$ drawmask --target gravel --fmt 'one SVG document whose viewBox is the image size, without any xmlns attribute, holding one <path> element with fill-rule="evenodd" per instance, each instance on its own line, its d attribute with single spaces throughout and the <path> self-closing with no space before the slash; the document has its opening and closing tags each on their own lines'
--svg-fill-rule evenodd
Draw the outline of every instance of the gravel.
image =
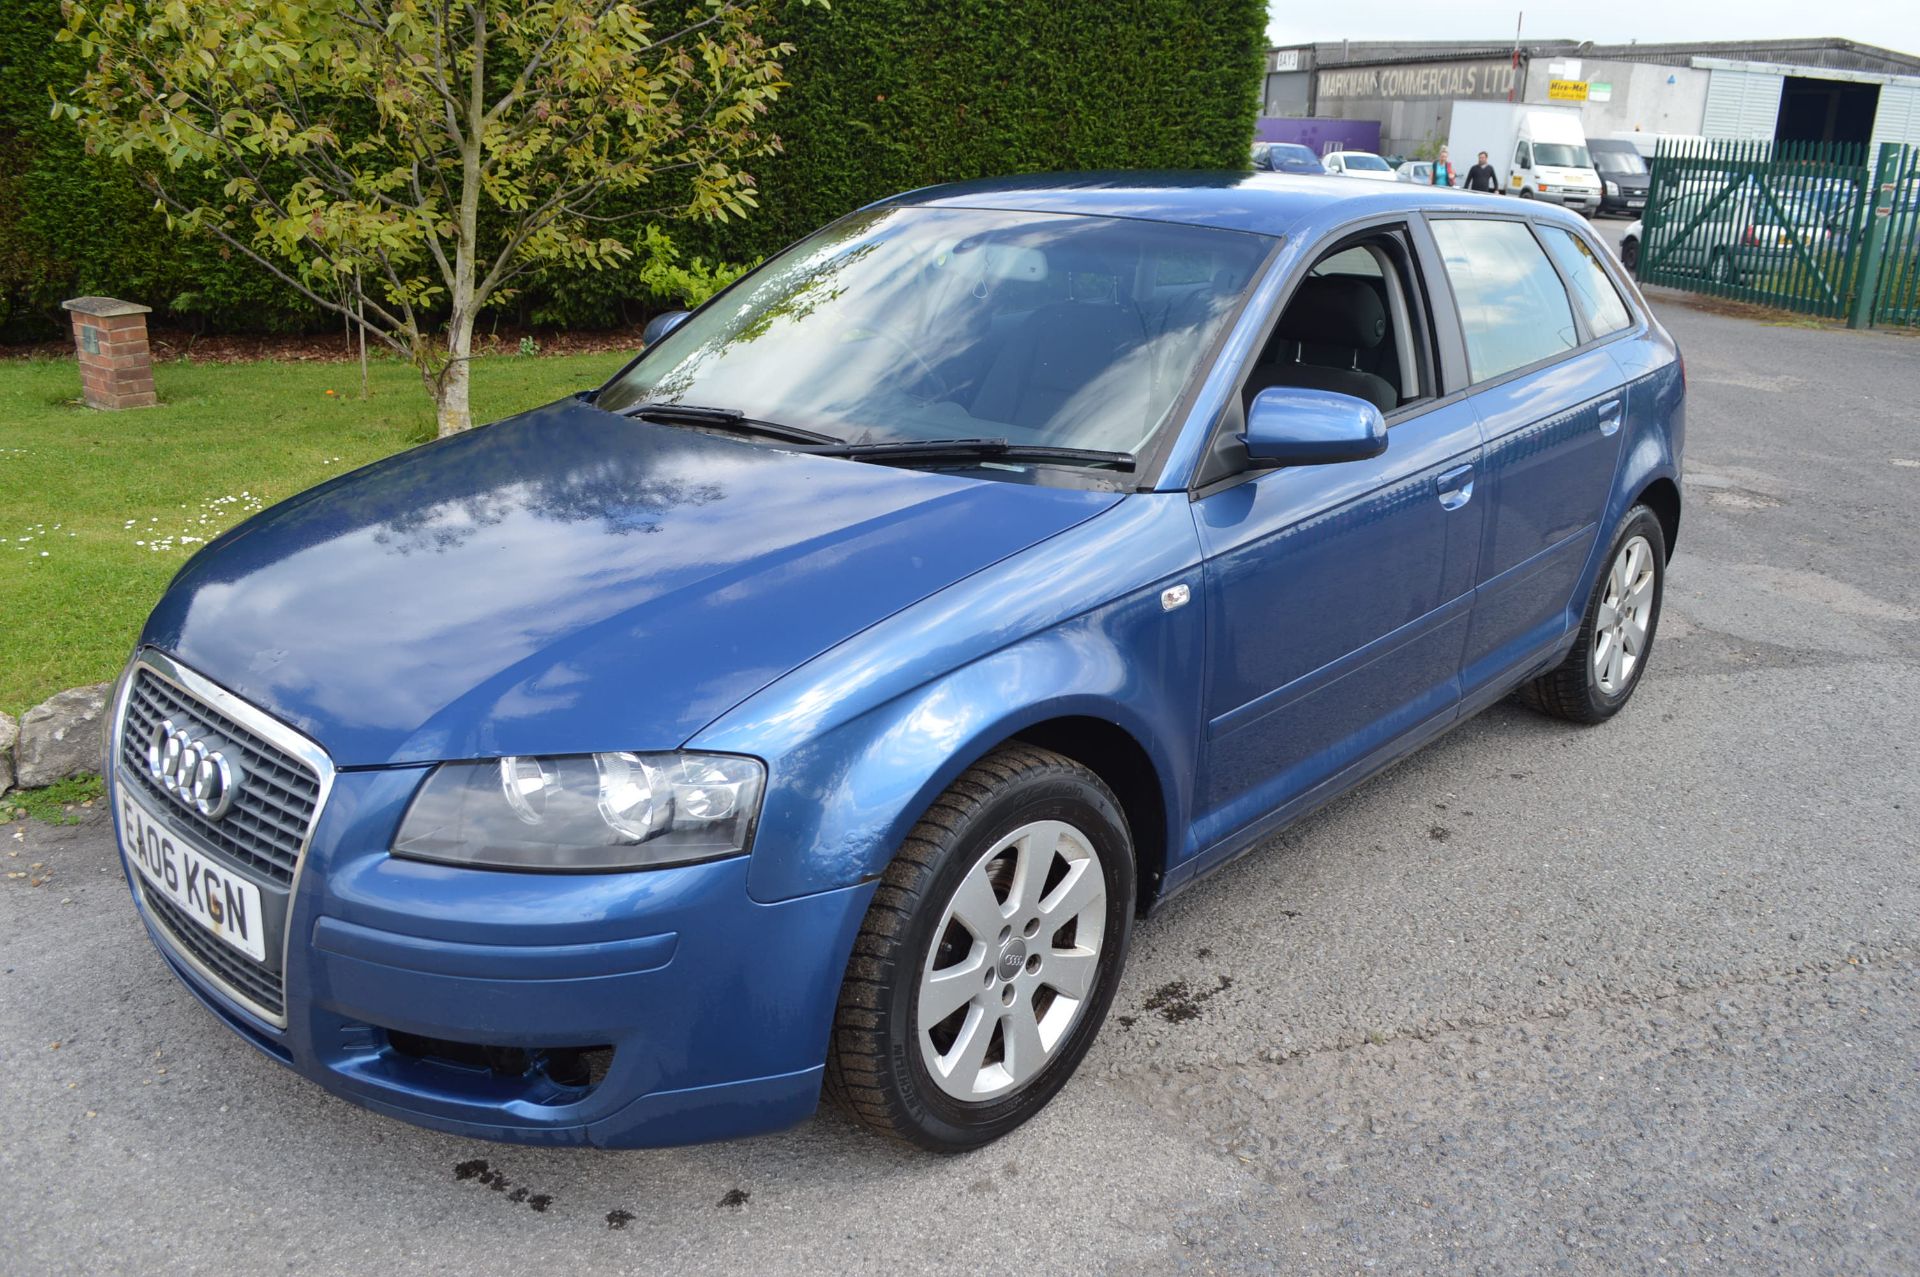
<svg viewBox="0 0 1920 1277">
<path fill-rule="evenodd" d="M 830 1111 L 788 1134 L 692 1149 L 623 1153 L 493 1146 L 421 1131 L 338 1102 L 247 1048 L 167 978 L 132 915 L 100 812 L 73 828 L 0 825 L 0 1176 L 8 1188 L 9 1272 L 500 1272 L 555 1267 L 675 1271 L 1440 1272 L 1920 1271 L 1920 745 L 1920 440 L 1912 426 L 1920 341 L 1764 323 L 1662 305 L 1686 351 L 1691 391 L 1687 505 L 1654 661 L 1631 709 L 1607 727 L 1575 730 L 1503 704 L 1208 880 L 1141 928 L 1112 1022 L 1061 1100 L 1009 1140 L 967 1157 L 932 1159 L 871 1139 Z"/>
</svg>

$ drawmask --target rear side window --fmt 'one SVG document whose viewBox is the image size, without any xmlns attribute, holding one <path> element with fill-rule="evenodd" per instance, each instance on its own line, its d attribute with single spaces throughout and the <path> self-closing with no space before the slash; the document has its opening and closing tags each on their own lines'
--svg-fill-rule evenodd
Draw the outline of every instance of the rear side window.
<svg viewBox="0 0 1920 1277">
<path fill-rule="evenodd" d="M 1631 313 L 1589 245 L 1577 236 L 1558 227 L 1542 227 L 1541 232 L 1550 252 L 1568 280 L 1575 301 L 1594 336 L 1602 337 L 1628 327 L 1632 321 Z"/>
<path fill-rule="evenodd" d="M 1575 348 L 1579 340 L 1569 300 L 1558 274 L 1525 223 L 1442 218 L 1431 223 L 1458 306 L 1473 381 L 1482 382 Z"/>
</svg>

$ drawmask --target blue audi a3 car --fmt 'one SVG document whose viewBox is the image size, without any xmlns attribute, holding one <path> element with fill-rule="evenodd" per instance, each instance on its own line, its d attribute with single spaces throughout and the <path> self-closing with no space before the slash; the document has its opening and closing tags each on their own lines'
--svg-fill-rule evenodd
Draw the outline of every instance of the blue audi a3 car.
<svg viewBox="0 0 1920 1277">
<path fill-rule="evenodd" d="M 939 1151 L 979 1146 L 1019 1126 L 1065 1085 L 1107 1016 L 1137 920 L 1286 824 L 1509 693 L 1572 723 L 1599 724 L 1627 704 L 1649 661 L 1679 519 L 1684 379 L 1677 348 L 1584 220 L 1557 208 L 1412 187 L 1259 174 L 1057 176 L 932 187 L 860 209 L 775 257 L 692 314 L 661 317 L 641 355 L 599 389 L 362 468 L 250 518 L 191 559 L 154 610 L 116 692 L 109 772 L 116 824 L 137 909 L 173 974 L 248 1043 L 354 1103 L 447 1132 L 528 1143 L 634 1146 L 735 1137 L 800 1121 L 826 1092 L 875 1130 Z"/>
</svg>

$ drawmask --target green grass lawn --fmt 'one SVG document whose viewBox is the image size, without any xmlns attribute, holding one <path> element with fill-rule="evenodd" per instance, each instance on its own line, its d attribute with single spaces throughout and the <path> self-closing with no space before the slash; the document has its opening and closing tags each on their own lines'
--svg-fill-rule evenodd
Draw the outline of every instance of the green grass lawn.
<svg viewBox="0 0 1920 1277">
<path fill-rule="evenodd" d="M 71 360 L 0 360 L 0 710 L 16 714 L 63 688 L 110 679 L 118 672 L 152 603 L 198 544 L 248 515 L 337 474 L 433 437 L 433 411 L 415 372 L 393 360 L 374 363 L 368 399 L 359 399 L 358 366 L 314 363 L 159 364 L 155 371 L 160 407 L 113 413 L 79 407 L 78 371 Z M 600 382 L 622 364 L 623 355 L 495 357 L 476 362 L 473 379 L 474 418 L 489 421 Z"/>
</svg>

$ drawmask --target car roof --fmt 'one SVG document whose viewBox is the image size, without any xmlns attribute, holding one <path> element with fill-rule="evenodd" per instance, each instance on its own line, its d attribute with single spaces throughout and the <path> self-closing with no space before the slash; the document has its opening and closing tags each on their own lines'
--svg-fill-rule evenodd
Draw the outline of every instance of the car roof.
<svg viewBox="0 0 1920 1277">
<path fill-rule="evenodd" d="M 1364 217 L 1418 211 L 1521 212 L 1571 225 L 1582 224 L 1577 215 L 1548 203 L 1493 200 L 1484 194 L 1401 183 L 1335 182 L 1320 176 L 1272 172 L 1192 171 L 1188 172 L 1083 172 L 986 179 L 927 187 L 894 196 L 873 205 L 987 209 L 1120 217 L 1300 238 Z"/>
</svg>

